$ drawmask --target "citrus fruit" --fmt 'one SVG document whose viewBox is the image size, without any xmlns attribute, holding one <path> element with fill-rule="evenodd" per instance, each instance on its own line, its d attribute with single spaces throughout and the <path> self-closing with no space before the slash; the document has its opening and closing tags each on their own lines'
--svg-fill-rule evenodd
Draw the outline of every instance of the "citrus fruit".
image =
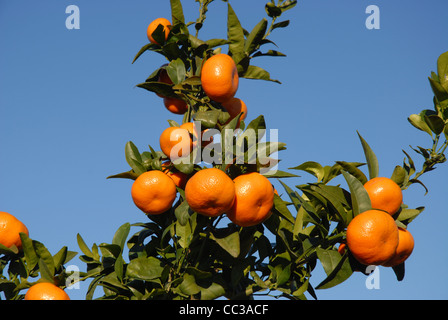
<svg viewBox="0 0 448 320">
<path fill-rule="evenodd" d="M 238 90 L 239 78 L 237 68 L 233 59 L 228 54 L 217 54 L 206 60 L 201 69 L 201 82 L 203 90 L 211 100 L 222 103 L 232 98 Z"/>
<path fill-rule="evenodd" d="M 243 112 L 240 118 L 240 121 L 246 119 L 247 115 L 247 107 L 245 103 L 241 99 L 234 97 L 223 103 L 222 104 L 225 109 L 229 113 L 230 117 L 229 121 L 236 117 L 237 116 L 242 112 Z M 238 125 L 239 127 L 239 122 Z"/>
<path fill-rule="evenodd" d="M 354 217 L 347 227 L 346 238 L 348 247 L 353 256 L 361 263 L 367 265 L 380 265 L 389 260 L 393 256 L 398 245 L 398 228 L 393 218 L 386 212 L 378 210 L 368 210 Z"/>
<path fill-rule="evenodd" d="M 147 32 L 147 36 L 150 42 L 156 44 L 157 44 L 161 45 L 153 38 L 153 34 L 159 25 L 163 25 L 163 30 L 165 37 L 165 41 L 167 40 L 170 30 L 171 22 L 165 18 L 157 18 L 148 25 Z"/>
<path fill-rule="evenodd" d="M 176 169 L 171 167 L 171 163 L 172 162 L 168 161 L 162 164 L 162 171 L 172 179 L 176 186 L 182 189 L 184 189 L 187 181 L 188 179 L 188 175 L 184 173 L 177 171 L 176 170 Z"/>
<path fill-rule="evenodd" d="M 388 178 L 384 177 L 377 177 L 365 182 L 364 187 L 368 194 L 371 201 L 372 208 L 386 211 L 391 215 L 395 214 L 400 208 L 403 200 L 403 197 L 401 189 L 394 181 Z"/>
<path fill-rule="evenodd" d="M 233 206 L 227 213 L 227 215 L 232 222 L 240 226 L 245 227 L 257 225 L 267 219 L 271 214 L 271 210 L 273 206 L 274 192 L 272 185 L 266 177 L 256 172 L 242 174 L 234 179 L 235 187 L 235 200 Z"/>
<path fill-rule="evenodd" d="M 187 156 L 189 155 L 193 148 L 193 142 L 187 129 L 178 127 L 169 127 L 163 131 L 159 138 L 160 147 L 163 153 L 172 160 Z"/>
<path fill-rule="evenodd" d="M 186 102 L 181 99 L 178 99 L 169 97 L 165 97 L 163 100 L 164 105 L 166 109 L 175 114 L 183 114 L 188 110 L 188 106 Z"/>
<path fill-rule="evenodd" d="M 399 236 L 398 246 L 397 247 L 395 253 L 391 259 L 381 265 L 388 267 L 392 267 L 398 265 L 402 263 L 410 256 L 413 251 L 414 247 L 414 240 L 412 234 L 406 229 L 402 228 L 398 228 Z"/>
<path fill-rule="evenodd" d="M 207 168 L 196 172 L 188 181 L 185 188 L 185 197 L 191 209 L 200 214 L 211 217 L 216 217 L 226 212 L 232 207 L 235 197 L 235 188 L 234 183 L 228 175 L 222 171 L 216 168 Z"/>
<path fill-rule="evenodd" d="M 153 170 L 141 174 L 134 182 L 131 189 L 131 196 L 136 206 L 141 210 L 147 214 L 152 214 L 154 215 L 163 213 L 170 209 L 176 197 L 177 189 L 173 179 L 161 171 L 157 170 Z"/>
<path fill-rule="evenodd" d="M 57 286 L 51 283 L 45 282 L 41 282 L 31 286 L 28 290 L 25 295 L 25 300 L 70 300 L 69 296 L 64 290 Z"/>
<path fill-rule="evenodd" d="M 19 220 L 14 216 L 6 212 L 0 212 L 0 244 L 1 244 L 8 248 L 14 245 L 19 249 L 21 249 L 22 245 L 21 239 L 19 233 L 22 232 L 29 236 L 29 232 L 26 226 Z"/>
</svg>

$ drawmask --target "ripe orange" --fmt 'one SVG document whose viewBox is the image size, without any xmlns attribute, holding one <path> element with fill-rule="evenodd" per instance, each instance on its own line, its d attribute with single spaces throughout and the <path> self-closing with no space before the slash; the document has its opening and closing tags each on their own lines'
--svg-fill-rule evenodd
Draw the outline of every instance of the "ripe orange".
<svg viewBox="0 0 448 320">
<path fill-rule="evenodd" d="M 247 115 L 247 107 L 245 103 L 241 99 L 234 97 L 223 103 L 222 104 L 225 109 L 229 113 L 230 117 L 229 121 L 236 117 L 236 116 L 242 112 L 244 113 L 240 116 L 240 121 L 246 119 Z M 239 127 L 239 122 L 238 125 Z"/>
<path fill-rule="evenodd" d="M 157 44 L 161 45 L 154 39 L 152 35 L 159 25 L 162 25 L 164 29 L 163 30 L 165 34 L 165 41 L 166 41 L 170 32 L 170 30 L 171 22 L 165 18 L 157 18 L 148 25 L 147 32 L 147 36 L 150 42 L 156 44 Z"/>
<path fill-rule="evenodd" d="M 390 267 L 398 265 L 402 263 L 410 256 L 413 251 L 414 247 L 414 240 L 412 234 L 408 230 L 401 228 L 398 229 L 399 235 L 399 239 L 397 248 L 395 253 L 393 257 L 389 260 L 383 264 L 383 266 Z"/>
<path fill-rule="evenodd" d="M 41 282 L 34 285 L 29 288 L 25 295 L 25 300 L 70 300 L 69 296 L 64 290 L 57 286 L 51 283 L 45 282 Z"/>
<path fill-rule="evenodd" d="M 165 97 L 163 100 L 166 109 L 175 114 L 184 114 L 187 110 L 188 112 L 188 106 L 186 102 L 181 99 L 178 99 L 169 97 Z"/>
<path fill-rule="evenodd" d="M 14 216 L 6 212 L 0 212 L 0 243 L 8 248 L 14 245 L 20 250 L 22 246 L 22 244 L 19 233 L 22 232 L 29 236 L 29 232 L 26 226 L 19 220 Z"/>
<path fill-rule="evenodd" d="M 391 215 L 395 214 L 400 208 L 403 200 L 403 197 L 401 189 L 394 181 L 388 178 L 384 177 L 377 177 L 365 182 L 364 187 L 368 194 L 371 201 L 372 208 L 386 211 Z"/>
<path fill-rule="evenodd" d="M 188 179 L 188 175 L 170 168 L 171 162 L 167 161 L 162 164 L 162 171 L 166 174 L 172 179 L 176 186 L 182 189 L 184 189 Z"/>
<path fill-rule="evenodd" d="M 227 174 L 220 170 L 215 168 L 209 168 L 207 169 L 203 169 L 194 174 L 188 181 L 185 188 L 185 194 L 186 200 L 191 208 L 193 210 L 200 214 L 211 217 L 216 217 L 226 212 L 232 207 L 235 197 L 235 188 L 234 183 L 230 177 Z"/>
<path fill-rule="evenodd" d="M 271 210 L 273 206 L 274 192 L 272 185 L 266 177 L 256 172 L 252 172 L 238 176 L 234 179 L 236 196 L 235 197 L 235 201 L 231 209 L 227 213 L 227 215 L 232 222 L 243 227 L 253 226 L 258 224 L 269 218 L 272 213 Z"/>
<path fill-rule="evenodd" d="M 170 209 L 176 197 L 177 190 L 174 181 L 166 174 L 158 170 L 153 170 L 141 174 L 134 182 L 131 189 L 131 196 L 136 206 L 141 210 L 147 214 L 151 214 L 155 215 L 163 213 Z"/>
<path fill-rule="evenodd" d="M 238 90 L 239 78 L 236 65 L 233 59 L 228 54 L 217 54 L 206 60 L 202 67 L 201 74 L 201 83 L 204 91 L 210 99 L 222 103 L 232 98 Z"/>
<path fill-rule="evenodd" d="M 162 132 L 159 140 L 160 146 L 163 153 L 172 160 L 187 156 L 192 151 L 193 147 L 193 142 L 187 129 L 178 127 L 169 127 Z"/>
<path fill-rule="evenodd" d="M 393 256 L 398 245 L 398 229 L 394 219 L 386 212 L 378 210 L 369 210 L 355 216 L 347 227 L 346 238 L 348 247 L 353 256 L 361 263 L 367 265 L 380 265 L 389 260 Z"/>
<path fill-rule="evenodd" d="M 341 243 L 338 248 L 338 250 L 337 250 L 340 255 L 342 255 L 346 252 L 347 248 L 346 250 L 346 245 L 345 243 Z"/>
</svg>

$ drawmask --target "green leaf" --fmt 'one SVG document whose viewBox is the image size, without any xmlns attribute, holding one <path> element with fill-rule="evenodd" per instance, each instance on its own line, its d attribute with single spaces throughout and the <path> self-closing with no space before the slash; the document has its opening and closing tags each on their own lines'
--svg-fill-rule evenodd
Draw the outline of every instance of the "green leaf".
<svg viewBox="0 0 448 320">
<path fill-rule="evenodd" d="M 233 257 L 235 258 L 239 256 L 240 252 L 240 242 L 239 233 L 237 232 L 233 232 L 233 233 L 226 235 L 222 237 L 221 235 L 211 233 L 210 238 L 216 242 L 216 243 Z"/>
<path fill-rule="evenodd" d="M 113 237 L 112 244 L 118 245 L 122 250 L 125 246 L 126 240 L 129 234 L 130 230 L 130 224 L 128 223 L 126 223 L 119 227 L 119 228 L 115 233 Z"/>
<path fill-rule="evenodd" d="M 183 226 L 185 226 L 189 220 L 190 216 L 189 212 L 189 208 L 190 208 L 187 201 L 183 201 L 180 205 L 176 207 L 175 211 L 175 215 L 178 222 Z"/>
<path fill-rule="evenodd" d="M 316 249 L 317 256 L 321 263 L 328 277 L 322 281 L 315 289 L 325 289 L 333 287 L 343 282 L 351 276 L 353 272 L 351 268 L 347 254 L 342 256 L 335 250 L 328 250 L 320 248 Z"/>
<path fill-rule="evenodd" d="M 185 22 L 182 5 L 180 0 L 170 0 L 171 9 L 172 17 L 172 21 L 173 25 L 175 25 L 180 23 L 184 24 Z"/>
<path fill-rule="evenodd" d="M 161 95 L 165 97 L 170 97 L 179 99 L 179 95 L 178 97 L 174 92 L 172 88 L 172 85 L 160 82 L 155 81 L 153 82 L 144 82 L 136 85 L 137 87 L 142 88 L 147 90 Z"/>
<path fill-rule="evenodd" d="M 260 46 L 260 42 L 263 38 L 266 32 L 267 26 L 267 21 L 264 17 L 253 29 L 247 38 L 245 45 L 245 50 L 249 55 L 253 53 Z"/>
<path fill-rule="evenodd" d="M 43 279 L 48 282 L 53 283 L 54 279 L 54 269 L 51 269 L 51 266 L 48 265 L 44 259 L 40 258 L 38 262 L 41 279 Z"/>
<path fill-rule="evenodd" d="M 186 74 L 186 69 L 183 61 L 179 58 L 178 59 L 171 61 L 167 67 L 166 68 L 168 75 L 172 81 L 175 85 L 179 84 L 183 81 L 184 81 Z"/>
<path fill-rule="evenodd" d="M 418 215 L 424 211 L 425 207 L 419 207 L 415 209 L 410 209 L 406 208 L 402 209 L 399 215 L 396 220 L 397 220 L 401 222 L 406 225 L 407 225 L 415 219 Z"/>
<path fill-rule="evenodd" d="M 201 300 L 212 300 L 222 296 L 225 294 L 225 290 L 224 286 L 216 282 L 213 282 L 209 287 L 205 288 L 201 288 Z"/>
<path fill-rule="evenodd" d="M 402 167 L 397 165 L 394 170 L 392 174 L 391 179 L 392 180 L 398 184 L 401 187 L 406 183 L 409 177 L 405 169 Z"/>
<path fill-rule="evenodd" d="M 243 29 L 237 16 L 229 2 L 228 5 L 227 28 L 227 35 L 229 43 L 229 55 L 234 56 L 235 63 L 238 64 L 239 60 L 235 59 L 238 56 L 244 53 L 244 48 L 245 42 Z"/>
<path fill-rule="evenodd" d="M 151 43 L 144 45 L 139 51 L 134 58 L 132 62 L 132 64 L 146 51 L 151 50 L 155 50 L 159 48 L 159 46 L 155 44 Z"/>
<path fill-rule="evenodd" d="M 128 179 L 135 180 L 137 179 L 139 175 L 132 170 L 129 171 L 125 172 L 124 172 L 109 176 L 106 179 L 120 178 L 124 179 Z"/>
<path fill-rule="evenodd" d="M 439 56 L 437 63 L 438 73 L 439 80 L 442 87 L 448 92 L 448 52 L 445 52 Z"/>
<path fill-rule="evenodd" d="M 432 136 L 432 132 L 425 120 L 424 120 L 420 114 L 413 114 L 408 117 L 408 121 L 415 127 L 420 130 L 425 132 Z"/>
<path fill-rule="evenodd" d="M 22 242 L 22 249 L 24 253 L 25 259 L 27 263 L 27 267 L 30 272 L 38 263 L 39 259 L 33 245 L 33 241 L 24 233 L 20 233 L 20 237 Z"/>
<path fill-rule="evenodd" d="M 68 247 L 64 246 L 53 256 L 54 266 L 55 266 L 55 270 L 59 270 L 64 263 L 65 263 L 68 251 Z"/>
<path fill-rule="evenodd" d="M 369 178 L 372 179 L 378 176 L 379 172 L 379 167 L 377 158 L 373 151 L 366 141 L 363 139 L 361 135 L 357 132 L 363 148 L 367 163 L 369 172 Z"/>
<path fill-rule="evenodd" d="M 368 180 L 364 173 L 359 169 L 358 169 L 356 165 L 348 162 L 342 161 L 336 161 L 336 163 L 340 165 L 342 168 L 342 169 L 346 171 L 352 175 L 356 178 L 363 184 L 365 184 L 367 181 Z"/>
<path fill-rule="evenodd" d="M 80 249 L 87 257 L 93 258 L 93 254 L 92 252 L 86 244 L 85 242 L 79 233 L 77 235 L 77 242 Z"/>
<path fill-rule="evenodd" d="M 262 68 L 257 66 L 249 65 L 245 73 L 241 75 L 244 78 L 250 79 L 263 80 L 275 82 L 281 84 L 281 82 L 277 80 L 271 79 L 269 72 L 268 72 Z"/>
<path fill-rule="evenodd" d="M 264 56 L 281 57 L 286 57 L 286 55 L 276 50 L 268 50 L 268 51 L 263 53 L 259 51 L 254 54 L 253 55 L 252 57 Z"/>
<path fill-rule="evenodd" d="M 48 272 L 51 276 L 52 278 L 55 273 L 55 266 L 54 262 L 53 257 L 46 247 L 41 243 L 35 240 L 33 240 L 33 245 L 36 251 L 37 256 L 40 258 L 39 261 L 39 267 L 41 270 L 41 264 L 43 263 L 47 269 L 46 270 L 42 270 L 40 271 Z"/>
<path fill-rule="evenodd" d="M 183 226 L 179 221 L 176 221 L 176 225 L 175 229 L 176 231 L 176 235 L 180 238 L 179 241 L 180 246 L 185 249 L 189 247 L 192 237 L 192 231 L 189 223 L 187 219 L 187 224 L 186 222 Z"/>
<path fill-rule="evenodd" d="M 318 182 L 322 181 L 322 180 L 324 176 L 324 168 L 319 163 L 311 161 L 307 161 L 298 166 L 290 168 L 289 169 L 297 170 L 301 170 L 311 174 L 315 176 L 316 177 Z"/>
<path fill-rule="evenodd" d="M 430 82 L 430 85 L 434 94 L 438 101 L 443 101 L 448 99 L 448 93 L 446 89 L 442 86 L 440 82 L 435 80 L 431 78 L 428 78 Z"/>
<path fill-rule="evenodd" d="M 443 119 L 438 116 L 437 112 L 436 112 L 432 110 L 423 110 L 420 114 L 420 115 L 424 120 L 431 130 L 433 132 L 437 135 L 439 135 L 443 132 L 445 125 L 445 123 Z"/>
<path fill-rule="evenodd" d="M 142 159 L 138 149 L 132 142 L 133 141 L 130 141 L 126 143 L 125 148 L 125 154 L 126 160 L 127 162 L 134 171 L 135 173 L 140 175 L 146 171 L 143 165 L 142 164 Z"/>
<path fill-rule="evenodd" d="M 180 288 L 181 292 L 187 295 L 193 295 L 197 294 L 201 291 L 201 287 L 200 287 L 196 284 L 195 277 L 189 273 L 185 273 L 183 277 L 183 282 L 179 285 L 179 290 Z"/>
<path fill-rule="evenodd" d="M 163 269 L 164 269 L 161 263 L 157 258 L 153 257 L 140 257 L 130 261 L 127 267 L 126 272 L 126 276 L 132 279 L 149 280 L 153 280 L 161 276 Z"/>
<path fill-rule="evenodd" d="M 206 128 L 215 128 L 217 124 L 219 116 L 221 112 L 220 110 L 210 110 L 206 111 L 200 111 L 196 112 L 194 116 L 194 120 L 197 121 L 201 122 L 201 127 Z"/>
<path fill-rule="evenodd" d="M 295 220 L 291 213 L 287 207 L 286 202 L 282 200 L 279 196 L 274 194 L 274 207 L 275 211 L 288 221 L 293 224 L 295 223 Z"/>
<path fill-rule="evenodd" d="M 372 209 L 370 200 L 369 196 L 362 183 L 357 179 L 347 172 L 343 171 L 342 173 L 349 187 L 351 195 L 353 213 L 353 217 L 365 211 Z M 348 219 L 347 222 L 348 222 L 352 219 Z"/>
</svg>

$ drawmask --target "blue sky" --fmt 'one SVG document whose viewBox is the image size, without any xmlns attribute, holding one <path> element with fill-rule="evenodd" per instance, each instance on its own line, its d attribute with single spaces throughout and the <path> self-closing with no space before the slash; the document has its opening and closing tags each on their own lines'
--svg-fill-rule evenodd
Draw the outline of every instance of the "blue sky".
<svg viewBox="0 0 448 320">
<path fill-rule="evenodd" d="M 146 42 L 146 26 L 159 16 L 170 17 L 169 1 L 126 1 L 0 0 L 0 210 L 16 215 L 28 226 L 32 238 L 44 243 L 53 254 L 64 245 L 77 252 L 76 234 L 80 233 L 88 244 L 110 242 L 116 229 L 124 223 L 145 221 L 145 217 L 133 204 L 130 195 L 131 180 L 105 180 L 108 175 L 128 170 L 124 155 L 124 144 L 131 139 L 143 152 L 149 144 L 157 147 L 159 134 L 167 125 L 166 119 L 182 120 L 180 116 L 170 114 L 157 96 L 135 86 L 166 61 L 158 54 L 146 52 L 136 63 L 131 64 L 133 57 Z M 444 0 L 418 1 L 303 0 L 283 17 L 292 21 L 288 28 L 275 30 L 271 38 L 288 57 L 276 58 L 257 58 L 254 63 L 269 70 L 272 78 L 279 79 L 282 84 L 242 79 L 237 95 L 247 103 L 249 121 L 263 113 L 269 128 L 279 129 L 279 140 L 287 144 L 287 149 L 279 154 L 281 171 L 310 160 L 330 165 L 339 160 L 364 162 L 363 152 L 355 131 L 360 132 L 376 153 L 380 164 L 380 175 L 390 176 L 395 166 L 403 163 L 402 149 L 411 152 L 409 145 L 431 147 L 430 137 L 409 125 L 408 115 L 432 107 L 432 95 L 427 78 L 436 67 L 437 56 L 448 50 L 446 39 L 448 3 Z M 404 202 L 412 208 L 425 205 L 426 209 L 409 227 L 416 242 L 413 255 L 407 260 L 405 281 L 397 282 L 391 268 L 380 268 L 380 290 L 367 290 L 364 275 L 356 274 L 338 287 L 317 292 L 319 299 L 447 299 L 447 274 L 446 227 L 448 220 L 444 203 L 447 190 L 448 165 L 444 164 L 421 178 L 429 189 L 428 196 L 420 186 L 413 186 L 404 192 Z M 210 7 L 201 37 L 205 39 L 226 37 L 226 5 L 217 0 Z M 232 5 L 246 29 L 251 29 L 265 14 L 263 0 L 231 1 Z M 366 7 L 372 4 L 380 8 L 380 30 L 369 30 L 365 27 Z M 76 4 L 80 10 L 80 30 L 68 30 L 65 25 L 67 5 Z M 186 20 L 196 20 L 197 4 L 194 0 L 183 0 Z M 67 291 L 73 299 L 83 299 L 88 283 L 81 283 L 81 289 Z M 318 265 L 310 281 L 315 285 L 325 278 L 322 268 Z M 304 172 L 301 177 L 287 181 L 290 186 L 315 180 Z M 76 258 L 72 262 L 84 270 L 85 266 Z"/>
</svg>

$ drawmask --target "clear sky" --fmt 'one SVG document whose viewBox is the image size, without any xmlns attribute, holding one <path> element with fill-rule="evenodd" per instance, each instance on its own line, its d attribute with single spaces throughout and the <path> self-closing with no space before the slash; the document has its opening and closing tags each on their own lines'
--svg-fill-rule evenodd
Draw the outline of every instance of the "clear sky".
<svg viewBox="0 0 448 320">
<path fill-rule="evenodd" d="M 133 204 L 130 195 L 131 180 L 105 180 L 108 175 L 129 170 L 124 155 L 124 144 L 131 139 L 143 152 L 149 144 L 158 148 L 158 135 L 167 125 L 166 119 L 181 121 L 181 117 L 168 113 L 159 97 L 135 86 L 165 62 L 160 55 L 147 52 L 134 64 L 130 64 L 136 53 L 147 42 L 146 27 L 155 17 L 170 17 L 169 1 L 134 0 L 130 1 L 0 0 L 0 210 L 16 215 L 28 226 L 32 238 L 44 243 L 54 255 L 64 245 L 79 253 L 75 234 L 80 233 L 88 244 L 110 242 L 116 229 L 124 223 L 146 221 L 145 216 Z M 390 176 L 396 165 L 401 165 L 404 157 L 401 149 L 411 152 L 409 145 L 431 147 L 430 137 L 409 125 L 408 115 L 432 107 L 432 94 L 427 78 L 436 68 L 437 57 L 448 49 L 446 36 L 448 4 L 446 0 L 416 1 L 303 0 L 283 17 L 292 21 L 288 28 L 275 30 L 271 38 L 288 57 L 276 58 L 257 58 L 254 63 L 269 70 L 272 78 L 281 80 L 282 84 L 242 79 L 237 95 L 247 103 L 249 121 L 263 113 L 269 128 L 279 129 L 279 140 L 287 144 L 287 150 L 280 152 L 281 171 L 311 160 L 328 166 L 339 160 L 361 162 L 365 160 L 356 132 L 360 132 L 378 156 L 381 176 Z M 319 299 L 447 299 L 448 276 L 446 270 L 448 259 L 446 232 L 448 221 L 446 206 L 448 163 L 422 177 L 430 192 L 424 197 L 424 188 L 414 185 L 404 193 L 404 202 L 412 208 L 425 205 L 426 209 L 409 227 L 415 239 L 415 250 L 407 262 L 405 281 L 397 282 L 391 268 L 380 268 L 380 289 L 367 290 L 364 275 L 357 273 L 337 287 L 317 292 Z M 205 26 L 199 36 L 205 39 L 226 37 L 226 7 L 224 2 L 216 0 L 210 7 Z M 250 29 L 263 17 L 265 0 L 230 0 L 245 29 Z M 65 8 L 73 4 L 80 8 L 80 29 L 67 30 Z M 365 25 L 368 5 L 377 5 L 380 10 L 380 30 L 368 30 Z M 197 18 L 197 3 L 192 0 L 183 0 L 186 19 L 191 21 Z M 81 283 L 81 289 L 67 291 L 73 299 L 83 299 L 89 283 Z M 310 282 L 315 286 L 326 276 L 318 264 Z M 315 180 L 304 172 L 301 177 L 286 181 L 290 186 Z M 85 265 L 76 258 L 70 262 L 85 270 Z M 412 154 L 418 165 L 422 162 Z"/>
</svg>

